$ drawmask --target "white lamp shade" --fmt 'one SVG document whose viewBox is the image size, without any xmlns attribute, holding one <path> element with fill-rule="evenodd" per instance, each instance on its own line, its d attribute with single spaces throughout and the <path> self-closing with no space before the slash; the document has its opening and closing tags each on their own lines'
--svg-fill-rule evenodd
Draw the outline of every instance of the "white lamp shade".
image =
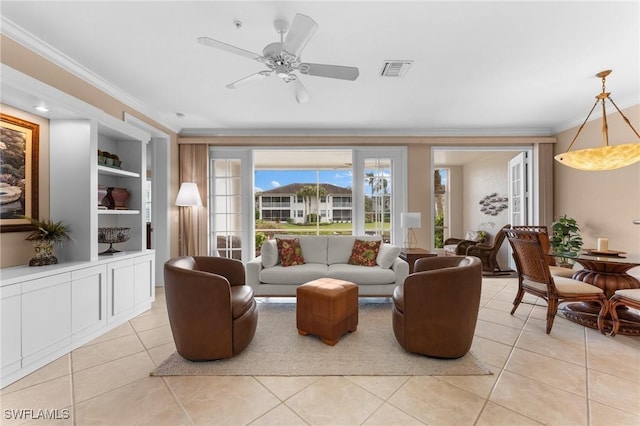
<svg viewBox="0 0 640 426">
<path fill-rule="evenodd" d="M 175 202 L 176 206 L 202 206 L 202 202 L 200 196 L 196 183 L 188 182 L 183 182 L 181 185 Z"/>
<path fill-rule="evenodd" d="M 421 228 L 421 212 L 402 212 L 400 220 L 402 228 Z"/>
</svg>

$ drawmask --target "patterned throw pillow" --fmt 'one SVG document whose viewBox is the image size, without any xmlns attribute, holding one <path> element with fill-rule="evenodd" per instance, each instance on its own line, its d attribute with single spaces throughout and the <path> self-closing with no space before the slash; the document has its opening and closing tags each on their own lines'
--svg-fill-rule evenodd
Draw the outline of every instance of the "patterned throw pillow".
<svg viewBox="0 0 640 426">
<path fill-rule="evenodd" d="M 280 239 L 276 238 L 279 256 L 280 256 L 282 266 L 284 267 L 305 264 L 300 243 L 298 238 L 290 239 Z"/>
<path fill-rule="evenodd" d="M 348 261 L 348 264 L 366 266 L 376 266 L 377 255 L 380 248 L 381 242 L 380 240 L 374 241 L 367 241 L 356 239 L 354 243 L 351 256 Z"/>
</svg>

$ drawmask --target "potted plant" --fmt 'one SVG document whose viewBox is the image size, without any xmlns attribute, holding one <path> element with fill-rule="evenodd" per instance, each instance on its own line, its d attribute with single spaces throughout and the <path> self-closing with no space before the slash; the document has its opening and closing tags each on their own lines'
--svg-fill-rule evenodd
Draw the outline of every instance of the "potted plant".
<svg viewBox="0 0 640 426">
<path fill-rule="evenodd" d="M 568 217 L 566 214 L 552 222 L 550 242 L 554 255 L 560 259 L 561 266 L 572 266 L 574 258 L 580 253 L 583 242 L 580 233 L 579 226 L 574 218 Z"/>
<path fill-rule="evenodd" d="M 56 222 L 49 219 L 41 219 L 41 220 L 25 217 L 36 229 L 26 236 L 26 240 L 31 241 L 34 247 L 36 254 L 29 262 L 29 266 L 39 266 L 57 264 L 58 260 L 53 254 L 54 245 L 59 245 L 65 240 L 70 240 L 69 233 L 70 229 L 60 221 Z"/>
<path fill-rule="evenodd" d="M 482 244 L 486 242 L 487 236 L 487 228 L 491 227 L 492 229 L 495 225 L 495 223 L 491 222 L 484 222 L 479 225 L 480 229 L 476 231 L 477 239 L 478 243 Z"/>
</svg>

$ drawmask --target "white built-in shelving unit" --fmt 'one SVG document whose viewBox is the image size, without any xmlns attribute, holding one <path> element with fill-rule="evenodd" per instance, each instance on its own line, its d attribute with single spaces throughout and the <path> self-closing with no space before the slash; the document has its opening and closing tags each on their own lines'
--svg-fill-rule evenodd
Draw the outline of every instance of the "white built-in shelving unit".
<svg viewBox="0 0 640 426">
<path fill-rule="evenodd" d="M 51 106 L 49 121 L 49 152 L 50 218 L 64 223 L 71 228 L 71 239 L 55 252 L 60 264 L 40 267 L 20 266 L 0 269 L 0 388 L 5 386 L 149 309 L 155 297 L 155 252 L 146 248 L 146 225 L 144 216 L 146 175 L 146 145 L 150 138 L 149 134 L 96 108 L 11 68 L 1 63 L 2 85 L 0 92 L 2 103 L 31 112 L 34 102 L 44 102 Z M 99 210 L 98 186 L 126 188 L 130 195 L 126 210 Z M 113 245 L 120 253 L 108 256 L 99 254 L 109 247 L 98 242 L 98 227 L 130 227 L 130 240 Z M 117 154 L 122 162 L 120 168 L 98 166 L 98 149 Z"/>
</svg>

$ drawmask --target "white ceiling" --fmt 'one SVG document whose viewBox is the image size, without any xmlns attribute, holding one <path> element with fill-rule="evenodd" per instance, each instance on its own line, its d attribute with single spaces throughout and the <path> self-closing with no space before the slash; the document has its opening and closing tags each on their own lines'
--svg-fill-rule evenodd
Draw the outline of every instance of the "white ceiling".
<svg viewBox="0 0 640 426">
<path fill-rule="evenodd" d="M 640 9 L 638 1 L 497 2 L 421 1 L 402 2 L 322 1 L 271 2 L 219 1 L 38 2 L 2 0 L 2 32 L 88 80 L 166 126 L 184 134 L 240 134 L 244 135 L 301 134 L 378 135 L 548 135 L 582 123 L 602 86 L 595 73 L 613 68 L 606 87 L 621 108 L 640 103 Z M 285 83 L 274 76 L 234 91 L 224 85 L 264 69 L 258 62 L 196 43 L 198 37 L 207 36 L 260 54 L 265 45 L 279 39 L 273 27 L 274 18 L 292 19 L 297 12 L 312 17 L 320 26 L 302 54 L 304 61 L 359 67 L 360 77 L 354 82 L 307 76 L 301 78 L 312 97 L 308 103 L 298 105 Z M 384 60 L 413 60 L 413 65 L 404 78 L 384 78 L 379 76 Z M 234 25 L 235 19 L 244 23 L 239 30 Z"/>
</svg>

